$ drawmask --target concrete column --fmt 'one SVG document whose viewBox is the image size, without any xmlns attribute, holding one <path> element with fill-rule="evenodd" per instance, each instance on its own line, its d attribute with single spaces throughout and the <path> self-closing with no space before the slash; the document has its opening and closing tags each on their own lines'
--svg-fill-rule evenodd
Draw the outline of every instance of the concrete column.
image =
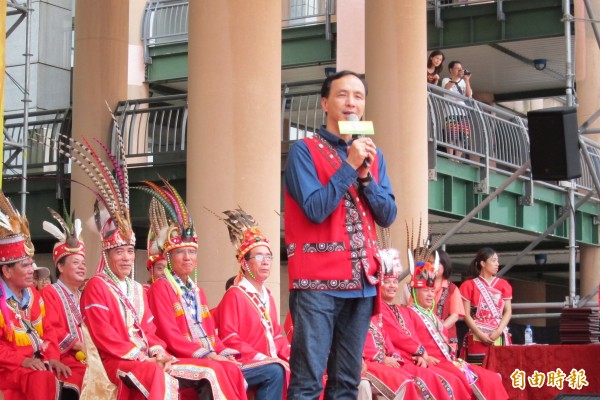
<svg viewBox="0 0 600 400">
<path fill-rule="evenodd" d="M 127 98 L 128 33 L 129 13 L 129 3 L 121 0 L 107 0 L 101 1 L 77 0 L 75 20 L 75 43 L 73 85 L 73 137 L 78 138 L 83 136 L 87 138 L 95 137 L 109 146 L 112 120 L 107 108 L 106 103 L 113 109 L 118 101 Z M 89 276 L 94 272 L 100 258 L 100 246 L 99 235 L 92 220 L 94 196 L 89 190 L 78 184 L 72 184 L 71 197 L 71 207 L 83 221 L 92 221 L 85 224 L 83 236 L 87 246 L 86 256 Z M 74 165 L 71 178 L 92 186 L 84 172 L 78 167 Z"/>
<path fill-rule="evenodd" d="M 366 1 L 366 75 L 369 87 L 367 102 L 366 119 L 374 121 L 375 132 L 374 141 L 383 150 L 388 167 L 388 173 L 394 189 L 398 211 L 397 219 L 392 228 L 392 244 L 401 250 L 404 265 L 406 265 L 406 221 L 410 226 L 413 221 L 417 230 L 421 219 L 425 235 L 428 224 L 427 103 L 427 91 L 424 73 L 426 66 L 426 2 L 420 1 Z"/>
<path fill-rule="evenodd" d="M 145 65 L 143 57 L 143 44 L 141 38 L 142 19 L 144 14 L 144 9 L 148 0 L 129 0 L 129 20 L 128 71 L 128 99 L 136 99 L 149 97 L 149 87 L 145 80 Z"/>
<path fill-rule="evenodd" d="M 365 73 L 365 0 L 346 0 L 337 2 L 336 7 L 336 19 L 337 49 L 336 67 L 337 71 L 346 70 L 351 70 L 361 74 Z"/>
<path fill-rule="evenodd" d="M 575 52 L 577 95 L 579 102 L 578 113 L 579 123 L 581 124 L 600 108 L 600 70 L 598 66 L 600 62 L 600 55 L 599 44 L 596 40 L 590 22 L 580 20 L 576 20 L 575 25 L 575 35 L 576 45 L 574 46 Z M 586 12 L 583 0 L 574 0 L 575 12 L 575 18 L 590 18 Z M 589 1 L 595 15 L 596 19 L 600 18 L 600 4 L 595 1 Z M 591 126 L 595 128 L 600 128 L 600 118 Z M 595 135 L 598 140 L 600 135 Z"/>
<path fill-rule="evenodd" d="M 187 148 L 187 202 L 199 233 L 199 283 L 205 290 L 210 304 L 215 307 L 223 296 L 225 280 L 237 273 L 239 267 L 234 258 L 235 251 L 229 240 L 225 224 L 203 209 L 205 207 L 218 212 L 240 206 L 256 218 L 263 233 L 271 240 L 274 257 L 272 273 L 267 285 L 279 303 L 280 281 L 280 217 L 275 213 L 280 211 L 281 176 L 280 114 L 281 110 L 281 0 L 258 0 L 250 2 L 223 0 L 219 1 L 192 1 L 189 7 L 189 118 Z"/>
<path fill-rule="evenodd" d="M 580 270 L 579 274 L 580 288 L 578 294 L 582 297 L 586 296 L 594 290 L 597 289 L 600 282 L 600 252 L 598 248 L 590 246 L 581 246 L 580 251 Z M 587 307 L 597 305 L 598 295 L 596 294 L 591 302 L 587 303 Z"/>
<path fill-rule="evenodd" d="M 581 124 L 597 111 L 600 106 L 600 68 L 600 48 L 592 30 L 591 23 L 576 19 L 575 27 L 576 31 L 575 35 L 576 43 L 575 49 L 576 65 L 576 75 L 577 93 L 579 102 L 578 113 L 578 123 Z M 581 246 L 580 255 L 580 296 L 585 296 L 593 290 L 598 288 L 600 281 L 600 248 L 588 246 Z M 580 18 L 590 18 L 586 12 L 583 0 L 575 0 L 575 17 Z M 600 4 L 595 1 L 589 1 L 596 18 L 600 17 Z M 591 128 L 600 128 L 600 119 L 590 126 Z M 600 142 L 600 135 L 587 135 L 595 140 Z M 596 304 L 588 302 L 588 306 Z M 594 296 L 596 301 L 598 296 Z"/>
</svg>

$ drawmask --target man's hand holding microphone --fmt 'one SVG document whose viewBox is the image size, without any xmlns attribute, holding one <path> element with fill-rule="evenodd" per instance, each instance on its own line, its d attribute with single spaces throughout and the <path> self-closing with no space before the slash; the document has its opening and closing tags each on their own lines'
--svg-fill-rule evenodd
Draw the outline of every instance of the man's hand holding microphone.
<svg viewBox="0 0 600 400">
<path fill-rule="evenodd" d="M 375 159 L 376 155 L 376 146 L 370 137 L 368 137 L 363 134 L 359 134 L 359 137 L 353 141 L 351 145 L 348 149 L 348 153 L 347 162 L 356 170 L 357 170 L 359 182 L 367 185 L 370 180 L 369 171 L 372 163 Z M 360 123 L 359 118 L 356 114 L 349 114 L 347 117 L 347 121 Z M 371 130 L 372 132 L 372 124 L 370 124 Z"/>
</svg>

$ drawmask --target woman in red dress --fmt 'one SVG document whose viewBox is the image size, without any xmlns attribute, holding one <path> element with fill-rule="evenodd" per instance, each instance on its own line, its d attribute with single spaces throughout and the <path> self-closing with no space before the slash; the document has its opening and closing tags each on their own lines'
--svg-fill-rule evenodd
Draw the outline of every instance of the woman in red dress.
<svg viewBox="0 0 600 400">
<path fill-rule="evenodd" d="M 470 276 L 475 277 L 466 281 L 461 285 L 460 290 L 463 300 L 465 312 L 465 322 L 470 329 L 465 337 L 461 354 L 462 358 L 470 362 L 481 363 L 491 345 L 502 346 L 511 344 L 507 326 L 512 315 L 511 305 L 512 293 L 512 288 L 506 280 L 496 277 L 499 266 L 498 254 L 492 249 L 487 247 L 479 250 L 469 269 Z"/>
</svg>

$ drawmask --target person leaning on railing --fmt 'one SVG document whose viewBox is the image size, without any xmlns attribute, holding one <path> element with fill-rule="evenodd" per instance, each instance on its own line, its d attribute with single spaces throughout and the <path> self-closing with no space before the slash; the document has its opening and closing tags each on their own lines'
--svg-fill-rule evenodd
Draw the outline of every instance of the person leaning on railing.
<svg viewBox="0 0 600 400">
<path fill-rule="evenodd" d="M 439 50 L 434 50 L 429 54 L 427 62 L 427 82 L 437 86 L 443 69 L 443 61 L 445 60 L 445 56 L 443 52 Z"/>
<path fill-rule="evenodd" d="M 444 128 L 449 142 L 460 147 L 467 145 L 470 135 L 470 127 L 466 113 L 460 106 L 461 105 L 466 107 L 466 103 L 462 100 L 454 99 L 459 105 L 458 107 L 452 107 L 447 113 Z M 442 79 L 442 87 L 448 90 L 470 98 L 472 97 L 472 92 L 470 80 L 471 76 L 470 72 L 464 69 L 459 61 L 451 61 L 448 66 L 450 77 Z M 449 148 L 448 153 L 459 158 L 462 156 L 462 151 Z"/>
</svg>

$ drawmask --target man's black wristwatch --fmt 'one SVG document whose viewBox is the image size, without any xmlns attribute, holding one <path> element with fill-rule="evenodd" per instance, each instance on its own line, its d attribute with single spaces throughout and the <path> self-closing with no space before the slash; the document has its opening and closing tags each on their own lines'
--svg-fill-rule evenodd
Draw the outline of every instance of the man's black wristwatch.
<svg viewBox="0 0 600 400">
<path fill-rule="evenodd" d="M 366 184 L 372 181 L 373 179 L 372 173 L 368 172 L 367 176 L 363 178 L 358 177 L 357 180 L 360 184 Z"/>
</svg>

